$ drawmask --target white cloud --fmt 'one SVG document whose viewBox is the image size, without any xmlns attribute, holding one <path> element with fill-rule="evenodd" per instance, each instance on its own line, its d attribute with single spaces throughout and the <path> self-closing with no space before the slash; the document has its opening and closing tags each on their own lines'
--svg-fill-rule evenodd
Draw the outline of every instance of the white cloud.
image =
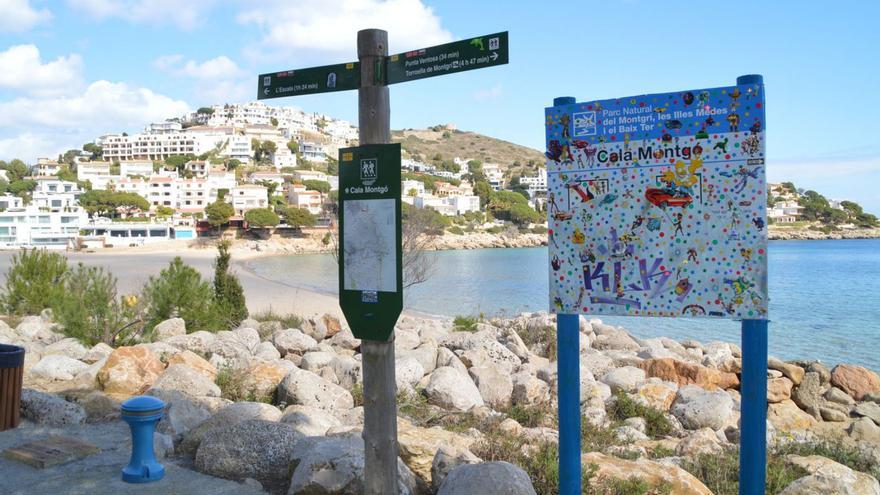
<svg viewBox="0 0 880 495">
<path fill-rule="evenodd" d="M 252 79 L 232 60 L 226 56 L 220 56 L 201 62 L 186 60 L 184 56 L 177 54 L 160 57 L 154 61 L 154 66 L 160 70 L 175 76 L 189 78 L 195 80 L 194 89 L 198 102 L 206 104 L 240 102 L 252 99 L 253 93 L 253 84 L 248 82 Z"/>
<path fill-rule="evenodd" d="M 479 101 L 485 101 L 492 100 L 498 98 L 502 95 L 502 89 L 500 85 L 496 85 L 491 88 L 476 91 L 473 95 L 474 100 Z"/>
<path fill-rule="evenodd" d="M 253 48 L 249 52 L 260 54 L 267 52 L 285 52 L 295 56 L 314 51 L 331 52 L 352 58 L 356 53 L 356 31 L 367 28 L 379 28 L 389 32 L 390 53 L 403 51 L 447 42 L 451 40 L 451 34 L 441 26 L 441 21 L 431 8 L 423 4 L 421 0 L 342 0 L 331 6 L 324 0 L 270 0 L 259 4 L 254 3 L 238 15 L 238 21 L 245 25 L 257 25 L 263 34 L 259 47 Z"/>
<path fill-rule="evenodd" d="M 37 10 L 30 5 L 29 0 L 0 0 L 0 28 L 0 32 L 23 32 L 29 30 L 38 24 L 48 21 L 52 17 L 49 9 L 41 9 Z"/>
<path fill-rule="evenodd" d="M 125 83 L 100 80 L 92 83 L 83 91 L 74 95 L 43 97 L 22 97 L 0 103 L 0 159 L 19 158 L 32 161 L 39 156 L 53 156 L 64 149 L 77 148 L 103 134 L 138 130 L 148 123 L 182 115 L 190 110 L 186 102 L 158 94 L 146 88 L 134 86 Z"/>
<path fill-rule="evenodd" d="M 0 88 L 7 88 L 35 95 L 57 95 L 79 90 L 82 84 L 82 61 L 79 55 L 73 54 L 66 57 L 61 56 L 52 61 L 44 63 L 41 59 L 39 49 L 33 44 L 13 46 L 0 53 Z"/>
<path fill-rule="evenodd" d="M 186 0 L 182 1 L 174 0 L 67 0 L 68 4 L 73 8 L 81 11 L 101 20 L 109 18 L 118 18 L 134 23 L 142 23 L 158 25 L 172 24 L 186 30 L 192 29 L 204 23 L 206 12 L 216 4 L 217 0 Z"/>
</svg>

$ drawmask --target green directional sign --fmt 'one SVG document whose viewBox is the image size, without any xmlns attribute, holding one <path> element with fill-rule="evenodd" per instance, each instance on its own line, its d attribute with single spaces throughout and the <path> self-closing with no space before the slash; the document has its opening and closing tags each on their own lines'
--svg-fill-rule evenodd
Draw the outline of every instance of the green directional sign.
<svg viewBox="0 0 880 495">
<path fill-rule="evenodd" d="M 264 99 L 357 89 L 360 85 L 360 66 L 357 61 L 348 63 L 262 74 L 258 76 L 258 99 Z"/>
<path fill-rule="evenodd" d="M 401 209 L 401 166 L 400 143 L 368 145 L 339 149 L 339 241 L 338 250 L 340 306 L 355 337 L 368 340 L 387 341 L 392 333 L 403 306 L 403 293 Z"/>
<path fill-rule="evenodd" d="M 388 58 L 387 67 L 387 83 L 392 84 L 453 73 L 507 64 L 509 60 L 508 31 L 496 33 L 393 55 Z"/>
</svg>

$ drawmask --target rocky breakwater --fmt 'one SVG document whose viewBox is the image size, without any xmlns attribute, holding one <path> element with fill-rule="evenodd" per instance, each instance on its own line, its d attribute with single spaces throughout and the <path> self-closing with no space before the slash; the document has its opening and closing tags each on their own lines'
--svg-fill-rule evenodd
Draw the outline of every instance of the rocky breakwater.
<svg viewBox="0 0 880 495">
<path fill-rule="evenodd" d="M 482 232 L 480 233 L 467 233 L 460 235 L 448 233 L 441 236 L 433 237 L 429 243 L 430 249 L 443 250 L 498 248 L 519 248 L 543 246 L 547 245 L 547 234 L 524 233 L 510 234 L 503 233 L 497 234 Z"/>
<path fill-rule="evenodd" d="M 156 328 L 152 341 L 114 349 L 101 343 L 89 348 L 68 337 L 46 315 L 24 318 L 14 329 L 0 322 L 0 340 L 28 348 L 22 412 L 26 421 L 61 426 L 76 423 L 118 421 L 119 402 L 138 393 L 161 397 L 168 406 L 155 438 L 167 460 L 212 475 L 258 486 L 271 493 L 306 494 L 355 494 L 363 491 L 364 447 L 360 342 L 337 320 L 329 316 L 307 318 L 294 329 L 277 322 L 246 320 L 234 331 L 188 333 L 183 319 L 168 320 Z M 450 320 L 401 317 L 395 332 L 400 451 L 398 484 L 402 494 L 529 494 L 554 492 L 553 477 L 545 471 L 555 455 L 557 370 L 555 360 L 555 317 L 537 312 L 507 319 L 494 318 L 459 329 Z M 658 493 L 709 494 L 717 483 L 701 465 L 707 459 L 735 458 L 739 435 L 741 351 L 734 343 L 640 339 L 620 328 L 582 318 L 580 324 L 581 404 L 584 420 L 584 465 L 589 467 L 591 488 L 613 487 L 616 480 L 636 480 Z M 769 359 L 768 435 L 778 463 L 791 475 L 783 494 L 830 493 L 880 494 L 875 470 L 880 458 L 880 377 L 868 369 L 843 364 L 830 369 L 815 361 L 784 361 Z M 826 457 L 807 447 L 828 441 L 866 461 L 860 465 Z"/>
</svg>

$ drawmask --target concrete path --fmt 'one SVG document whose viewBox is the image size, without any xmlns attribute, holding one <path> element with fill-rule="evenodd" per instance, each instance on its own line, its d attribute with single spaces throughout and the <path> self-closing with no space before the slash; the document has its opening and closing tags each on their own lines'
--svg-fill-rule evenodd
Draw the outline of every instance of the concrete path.
<svg viewBox="0 0 880 495">
<path fill-rule="evenodd" d="M 25 464 L 0 457 L 0 493 L 7 495 L 34 495 L 43 494 L 122 495 L 131 494 L 154 495 L 231 494 L 256 495 L 264 492 L 236 482 L 205 475 L 185 468 L 175 463 L 173 459 L 161 459 L 166 471 L 164 478 L 157 482 L 145 484 L 128 484 L 121 481 L 121 470 L 128 462 L 131 450 L 131 444 L 128 426 L 121 422 L 79 425 L 63 428 L 44 427 L 25 422 L 18 428 L 0 433 L 0 451 L 55 434 L 76 438 L 96 445 L 101 449 L 101 453 L 62 465 L 44 469 L 38 469 Z"/>
</svg>

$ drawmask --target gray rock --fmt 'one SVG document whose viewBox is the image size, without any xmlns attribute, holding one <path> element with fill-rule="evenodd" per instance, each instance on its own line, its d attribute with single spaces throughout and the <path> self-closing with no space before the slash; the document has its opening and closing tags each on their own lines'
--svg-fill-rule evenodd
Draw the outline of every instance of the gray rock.
<svg viewBox="0 0 880 495">
<path fill-rule="evenodd" d="M 252 318 L 246 318 L 239 323 L 239 328 L 260 328 L 262 323 L 257 320 Z M 277 321 L 273 323 L 278 323 Z M 268 322 L 271 323 L 273 322 Z"/>
<path fill-rule="evenodd" d="M 291 405 L 297 404 L 311 406 L 330 412 L 343 409 L 351 409 L 354 405 L 352 396 L 347 390 L 311 372 L 304 370 L 296 369 L 288 373 L 278 386 L 277 395 L 279 402 Z"/>
<path fill-rule="evenodd" d="M 331 437 L 308 437 L 299 442 L 292 454 L 291 461 L 293 473 L 290 479 L 289 495 L 314 495 L 323 494 L 346 495 L 359 495 L 364 493 L 364 446 L 362 438 L 356 434 L 344 434 Z M 398 459 L 398 495 L 412 495 L 415 490 L 415 477 L 406 465 Z"/>
<path fill-rule="evenodd" d="M 332 361 L 335 356 L 335 354 L 331 352 L 319 351 L 314 351 L 310 352 L 303 354 L 301 362 L 299 366 L 303 369 L 315 373 L 322 368 L 328 366 Z"/>
<path fill-rule="evenodd" d="M 468 372 L 467 368 L 455 354 L 449 349 L 445 347 L 439 347 L 438 352 L 436 367 L 451 367 L 466 375 Z"/>
<path fill-rule="evenodd" d="M 261 343 L 255 347 L 254 352 L 254 357 L 261 360 L 268 361 L 273 361 L 278 360 L 282 357 L 280 353 L 271 342 L 266 341 Z"/>
<path fill-rule="evenodd" d="M 457 467 L 466 464 L 475 464 L 482 461 L 467 449 L 457 447 L 449 445 L 442 445 L 437 451 L 433 459 L 431 469 L 431 489 L 436 492 L 440 487 L 450 472 Z"/>
<path fill-rule="evenodd" d="M 23 389 L 21 394 L 20 413 L 22 417 L 39 424 L 54 426 L 62 426 L 85 423 L 87 415 L 83 407 L 64 400 L 54 395 L 29 389 Z"/>
<path fill-rule="evenodd" d="M 184 435 L 208 419 L 215 413 L 231 402 L 220 398 L 194 397 L 178 390 L 152 389 L 146 393 L 159 398 L 165 403 L 165 414 L 157 426 L 158 431 L 168 435 L 176 442 L 182 440 Z"/>
<path fill-rule="evenodd" d="M 23 340 L 34 341 L 38 341 L 44 344 L 50 344 L 64 338 L 63 335 L 57 333 L 52 330 L 53 326 L 38 316 L 24 316 L 16 328 L 16 332 Z"/>
<path fill-rule="evenodd" d="M 280 421 L 289 425 L 305 436 L 324 436 L 330 428 L 343 425 L 336 417 L 323 410 L 312 406 L 294 405 L 286 407 Z"/>
<path fill-rule="evenodd" d="M 356 350 L 360 345 L 360 340 L 355 338 L 349 328 L 344 325 L 340 332 L 330 338 L 327 342 L 334 347 L 335 347 L 347 350 Z"/>
<path fill-rule="evenodd" d="M 880 495 L 880 484 L 878 480 L 867 474 L 855 471 L 843 465 L 826 458 L 816 455 L 804 457 L 790 454 L 786 459 L 788 463 L 798 466 L 806 470 L 810 475 L 797 479 L 780 492 L 780 495 L 811 495 L 822 494 L 851 495 Z"/>
<path fill-rule="evenodd" d="M 88 365 L 78 360 L 59 354 L 44 356 L 39 362 L 30 368 L 29 373 L 32 378 L 50 381 L 64 381 L 71 380 L 78 374 L 88 368 Z"/>
<path fill-rule="evenodd" d="M 397 354 L 398 359 L 409 357 L 416 359 L 421 365 L 424 373 L 430 373 L 437 367 L 437 361 L 438 349 L 435 345 L 429 344 L 423 344 L 415 349 L 402 352 Z"/>
<path fill-rule="evenodd" d="M 822 419 L 826 421 L 837 422 L 844 422 L 850 417 L 845 413 L 834 408 L 826 407 L 820 407 L 819 409 Z"/>
<path fill-rule="evenodd" d="M 300 330 L 296 329 L 286 329 L 275 333 L 272 337 L 272 342 L 283 357 L 290 353 L 302 354 L 314 349 L 317 345 L 317 341 Z"/>
<path fill-rule="evenodd" d="M 850 406 L 855 404 L 855 400 L 847 393 L 840 389 L 836 387 L 831 387 L 824 395 L 825 399 L 831 402 L 839 404 L 846 406 Z"/>
<path fill-rule="evenodd" d="M 278 421 L 282 414 L 278 408 L 270 404 L 254 402 L 235 402 L 224 407 L 184 435 L 183 441 L 179 447 L 178 452 L 191 456 L 195 454 L 206 433 L 217 427 L 233 425 L 245 421 L 255 419 L 270 421 Z"/>
<path fill-rule="evenodd" d="M 527 473 L 520 468 L 509 463 L 501 461 L 493 462 L 461 465 L 449 472 L 439 490 L 437 495 L 477 494 L 482 495 L 537 495 Z"/>
<path fill-rule="evenodd" d="M 350 390 L 357 384 L 362 383 L 363 379 L 361 361 L 358 360 L 351 356 L 340 355 L 336 355 L 331 362 L 330 366 L 333 370 L 341 387 Z"/>
<path fill-rule="evenodd" d="M 711 392 L 694 385 L 679 388 L 671 409 L 671 414 L 678 419 L 685 428 L 694 430 L 706 427 L 717 430 L 723 427 L 733 416 L 734 403 L 732 398 L 724 391 Z"/>
<path fill-rule="evenodd" d="M 800 384 L 792 390 L 791 397 L 794 402 L 802 409 L 817 419 L 822 418 L 819 409 L 822 404 L 822 394 L 823 392 L 819 373 L 813 372 L 807 372 L 804 376 Z"/>
<path fill-rule="evenodd" d="M 616 332 L 600 335 L 598 335 L 593 345 L 594 348 L 602 350 L 622 350 L 637 351 L 641 346 L 625 331 L 620 330 Z"/>
<path fill-rule="evenodd" d="M 880 407 L 877 403 L 871 402 L 863 402 L 854 407 L 853 412 L 854 416 L 855 415 L 863 417 L 867 417 L 874 421 L 876 424 L 880 425 Z"/>
<path fill-rule="evenodd" d="M 167 363 L 171 357 L 183 351 L 179 348 L 166 342 L 158 341 L 160 342 L 155 342 L 138 344 L 134 347 L 141 347 L 151 350 L 149 351 L 164 363 Z"/>
<path fill-rule="evenodd" d="M 87 351 L 80 361 L 82 361 L 88 364 L 93 364 L 110 356 L 114 348 L 102 342 L 97 344 Z"/>
<path fill-rule="evenodd" d="M 163 321 L 156 325 L 153 330 L 153 339 L 156 341 L 163 341 L 173 337 L 186 335 L 186 327 L 185 320 L 181 318 L 172 318 Z"/>
<path fill-rule="evenodd" d="M 818 373 L 820 377 L 821 383 L 824 386 L 829 384 L 831 379 L 831 375 L 830 371 L 826 366 L 816 360 L 807 364 L 805 371 Z"/>
<path fill-rule="evenodd" d="M 73 338 L 65 338 L 44 347 L 42 354 L 43 356 L 56 355 L 61 355 L 78 360 L 82 360 L 88 351 L 79 341 Z"/>
<path fill-rule="evenodd" d="M 171 337 L 165 340 L 166 343 L 174 346 L 182 350 L 188 350 L 204 358 L 210 357 L 210 349 L 216 338 L 215 334 L 205 331 L 198 331 L 185 335 Z"/>
<path fill-rule="evenodd" d="M 436 369 L 431 374 L 425 390 L 429 402 L 442 408 L 450 410 L 466 411 L 476 405 L 482 406 L 484 403 L 479 391 L 468 375 L 452 367 L 444 366 Z"/>
<path fill-rule="evenodd" d="M 290 461 L 294 453 L 295 445 L 303 436 L 288 424 L 258 420 L 248 420 L 234 425 L 214 428 L 206 433 L 198 449 L 195 459 L 195 466 L 198 471 L 218 477 L 242 481 L 246 478 L 254 478 L 271 491 L 280 491 L 287 487 Z"/>
<path fill-rule="evenodd" d="M 645 381 L 645 373 L 642 369 L 631 366 L 626 366 L 612 370 L 605 375 L 599 380 L 610 387 L 612 392 L 622 391 L 627 392 L 633 392 L 641 383 Z"/>
<path fill-rule="evenodd" d="M 192 396 L 197 397 L 203 396 L 208 397 L 220 397 L 221 390 L 210 378 L 190 367 L 182 364 L 173 364 L 166 369 L 156 380 L 152 385 L 150 389 L 165 390 L 176 390 L 184 392 Z"/>
<path fill-rule="evenodd" d="M 218 332 L 217 337 L 210 345 L 208 351 L 211 355 L 209 361 L 218 369 L 226 368 L 241 369 L 245 369 L 250 366 L 250 362 L 253 356 L 250 349 L 236 336 L 230 332 Z"/>
<path fill-rule="evenodd" d="M 416 358 L 409 356 L 396 359 L 395 364 L 395 378 L 398 391 L 412 391 L 425 374 L 424 368 Z"/>
<path fill-rule="evenodd" d="M 255 350 L 260 343 L 260 336 L 257 329 L 250 327 L 240 327 L 232 331 L 232 333 L 238 341 L 244 345 L 253 354 Z"/>
<path fill-rule="evenodd" d="M 649 438 L 643 431 L 628 425 L 623 425 L 613 429 L 613 432 L 618 440 L 624 443 L 629 443 L 644 440 L 648 440 Z"/>
<path fill-rule="evenodd" d="M 857 441 L 867 442 L 880 446 L 880 427 L 869 418 L 865 417 L 854 420 L 847 431 L 848 431 L 850 437 Z"/>
<path fill-rule="evenodd" d="M 610 371 L 615 368 L 613 360 L 607 357 L 599 351 L 589 349 L 580 356 L 580 369 L 590 371 L 594 377 L 599 377 L 603 376 Z"/>
<path fill-rule="evenodd" d="M 396 329 L 394 337 L 395 352 L 402 352 L 412 350 L 418 347 L 422 343 L 417 331 L 406 329 Z"/>
<path fill-rule="evenodd" d="M 513 383 L 509 375 L 503 373 L 496 367 L 492 365 L 476 367 L 469 368 L 469 372 L 485 404 L 496 410 L 502 409 L 510 405 L 513 391 Z"/>
<path fill-rule="evenodd" d="M 550 399 L 550 390 L 548 384 L 527 372 L 520 372 L 515 374 L 511 377 L 513 388 L 511 400 L 514 404 L 528 406 L 548 403 Z"/>
</svg>

